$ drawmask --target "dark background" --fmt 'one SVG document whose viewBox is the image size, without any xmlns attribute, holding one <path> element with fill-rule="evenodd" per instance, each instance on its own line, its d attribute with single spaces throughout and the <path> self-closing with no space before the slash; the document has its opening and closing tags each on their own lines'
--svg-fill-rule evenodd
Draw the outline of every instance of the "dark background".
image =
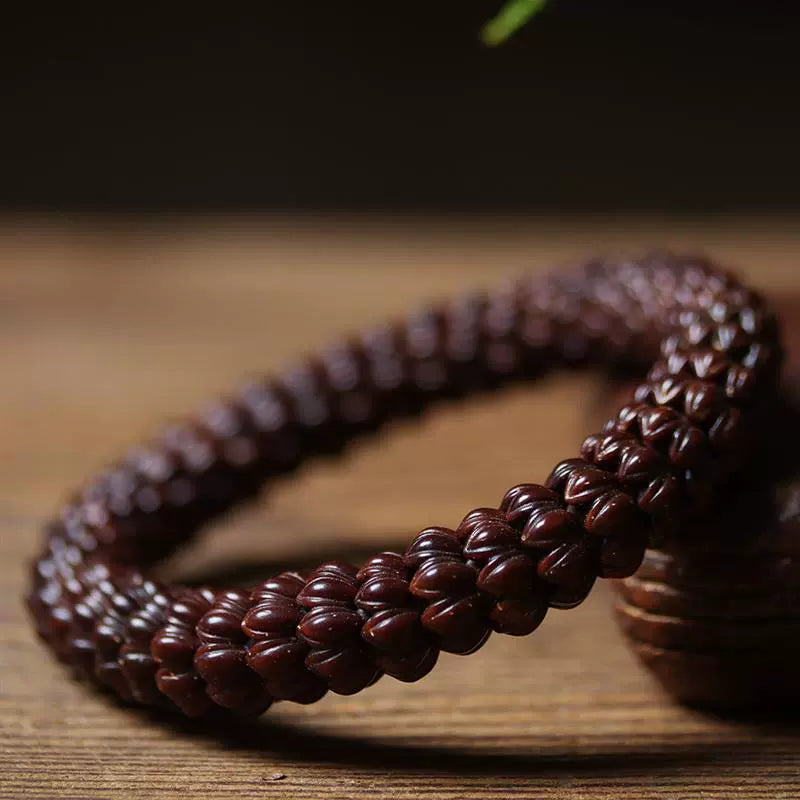
<svg viewBox="0 0 800 800">
<path fill-rule="evenodd" d="M 528 27 L 501 48 L 485 49 L 477 39 L 481 24 L 498 10 L 499 2 L 273 3 L 159 8 L 129 5 L 125 12 L 71 4 L 4 11 L 1 36 L 3 93 L 0 205 L 6 209 L 65 210 L 259 209 L 264 208 L 646 210 L 770 209 L 796 207 L 800 196 L 799 4 L 790 2 L 619 2 L 555 0 Z"/>
</svg>

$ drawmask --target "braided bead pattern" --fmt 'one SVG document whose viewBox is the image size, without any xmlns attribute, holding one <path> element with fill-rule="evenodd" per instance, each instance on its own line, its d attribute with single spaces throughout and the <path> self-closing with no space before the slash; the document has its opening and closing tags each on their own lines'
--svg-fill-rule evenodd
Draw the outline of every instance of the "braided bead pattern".
<svg viewBox="0 0 800 800">
<path fill-rule="evenodd" d="M 192 717 L 219 707 L 244 715 L 260 714 L 276 699 L 311 704 L 328 691 L 353 695 L 386 674 L 403 681 L 417 681 L 433 668 L 441 651 L 468 655 L 482 646 L 493 631 L 518 636 L 534 632 L 550 608 L 572 608 L 585 599 L 597 577 L 622 578 L 637 570 L 647 544 L 679 532 L 681 519 L 709 508 L 714 490 L 741 464 L 764 409 L 770 407 L 781 357 L 776 320 L 757 294 L 703 259 L 656 254 L 636 262 L 610 263 L 599 260 L 544 278 L 529 278 L 427 310 L 400 323 L 374 329 L 322 352 L 274 379 L 253 383 L 197 418 L 169 428 L 158 440 L 134 450 L 79 491 L 47 527 L 43 551 L 36 561 L 28 603 L 39 634 L 62 662 L 130 702 L 173 707 Z M 311 455 L 337 453 L 350 441 L 393 419 L 415 415 L 439 400 L 458 398 L 535 376 L 556 365 L 615 364 L 645 368 L 656 359 L 631 401 L 581 446 L 580 457 L 558 463 L 544 485 L 522 484 L 509 489 L 498 508 L 473 509 L 456 528 L 430 527 L 418 533 L 404 553 L 381 552 L 359 567 L 334 560 L 307 574 L 286 572 L 249 589 L 170 586 L 147 579 L 145 569 L 189 539 L 202 524 L 256 493 L 267 480 L 289 472 Z"/>
</svg>

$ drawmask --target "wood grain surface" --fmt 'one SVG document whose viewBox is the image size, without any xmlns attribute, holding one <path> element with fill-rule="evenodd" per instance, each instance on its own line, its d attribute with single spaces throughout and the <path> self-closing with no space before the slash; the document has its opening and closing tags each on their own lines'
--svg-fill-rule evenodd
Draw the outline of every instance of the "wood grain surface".
<svg viewBox="0 0 800 800">
<path fill-rule="evenodd" d="M 800 285 L 800 219 L 753 217 L 694 219 L 409 219 L 271 216 L 246 218 L 158 219 L 0 219 L 0 345 L 4 378 L 0 401 L 0 657 L 0 798 L 471 798 L 800 798 L 800 722 L 790 719 L 732 720 L 674 706 L 638 667 L 614 627 L 606 585 L 574 612 L 552 612 L 536 635 L 523 639 L 496 636 L 471 658 L 444 655 L 431 676 L 411 686 L 386 678 L 354 698 L 330 696 L 309 708 L 280 703 L 258 721 L 202 726 L 121 707 L 67 676 L 33 637 L 20 600 L 42 521 L 70 489 L 164 418 L 195 409 L 246 375 L 270 370 L 337 334 L 453 291 L 595 252 L 630 253 L 651 245 L 700 248 L 732 264 L 772 293 Z M 555 460 L 572 455 L 590 428 L 599 390 L 589 377 L 568 376 L 458 408 L 437 410 L 417 426 L 405 426 L 337 461 L 311 465 L 293 481 L 278 485 L 257 504 L 228 518 L 164 570 L 173 577 L 242 579 L 339 553 L 358 559 L 370 549 L 404 545 L 421 525 L 453 525 L 472 507 L 498 502 L 505 487 L 526 480 L 542 480 Z"/>
</svg>

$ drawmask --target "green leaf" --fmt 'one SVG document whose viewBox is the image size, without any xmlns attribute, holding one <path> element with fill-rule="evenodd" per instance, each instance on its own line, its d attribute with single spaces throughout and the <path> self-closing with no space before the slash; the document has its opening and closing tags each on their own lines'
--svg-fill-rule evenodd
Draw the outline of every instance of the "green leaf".
<svg viewBox="0 0 800 800">
<path fill-rule="evenodd" d="M 481 40 L 488 46 L 495 46 L 504 42 L 514 33 L 523 26 L 537 13 L 543 8 L 548 0 L 509 0 L 501 9 L 498 14 L 484 25 L 481 32 Z"/>
</svg>

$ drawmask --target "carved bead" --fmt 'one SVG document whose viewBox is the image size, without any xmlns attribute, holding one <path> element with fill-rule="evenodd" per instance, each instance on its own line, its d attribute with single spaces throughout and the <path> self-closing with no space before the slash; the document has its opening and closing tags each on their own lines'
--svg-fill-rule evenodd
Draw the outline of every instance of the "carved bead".
<svg viewBox="0 0 800 800">
<path fill-rule="evenodd" d="M 285 597 L 294 599 L 305 584 L 306 580 L 300 573 L 294 572 L 284 572 L 279 575 L 264 581 L 253 593 L 254 599 L 257 599 L 261 593 L 277 594 Z"/>
<path fill-rule="evenodd" d="M 638 442 L 631 434 L 616 431 L 606 434 L 596 434 L 586 439 L 580 453 L 589 463 L 593 463 L 607 471 L 616 471 L 620 466 L 629 452 L 639 448 Z"/>
<path fill-rule="evenodd" d="M 638 414 L 639 423 L 644 441 L 657 447 L 670 441 L 675 429 L 679 426 L 681 419 L 679 414 L 672 409 L 664 407 L 648 407 L 641 410 Z"/>
<path fill-rule="evenodd" d="M 117 692 L 123 699 L 132 700 L 134 697 L 128 682 L 120 669 L 119 656 L 120 647 L 125 635 L 125 621 L 118 614 L 108 614 L 95 624 L 94 635 L 94 674 L 97 679 Z"/>
<path fill-rule="evenodd" d="M 553 585 L 548 597 L 548 604 L 550 608 L 565 609 L 570 609 L 576 607 L 582 603 L 589 594 L 594 584 L 595 580 L 594 575 L 581 583 L 574 586 L 567 586 Z"/>
<path fill-rule="evenodd" d="M 510 526 L 502 522 L 494 521 L 490 521 L 483 523 L 476 523 L 468 537 L 463 549 L 464 557 L 482 564 L 499 554 L 504 553 L 516 547 L 519 542 L 519 536 Z"/>
<path fill-rule="evenodd" d="M 713 333 L 712 346 L 716 350 L 723 352 L 734 352 L 746 346 L 749 342 L 749 338 L 738 324 L 727 323 L 717 326 Z"/>
<path fill-rule="evenodd" d="M 248 636 L 255 639 L 274 637 L 280 638 L 292 635 L 304 613 L 302 608 L 292 599 L 276 594 L 264 593 L 256 604 L 252 606 L 242 619 L 241 626 L 243 632 Z"/>
<path fill-rule="evenodd" d="M 120 671 L 126 680 L 133 698 L 140 703 L 158 704 L 161 700 L 155 682 L 158 665 L 150 650 L 150 644 L 155 634 L 166 622 L 166 612 L 170 604 L 163 595 L 158 595 L 142 609 L 131 616 L 126 626 L 124 642 L 119 651 L 118 660 Z"/>
<path fill-rule="evenodd" d="M 243 639 L 241 628 L 242 617 L 247 611 L 249 600 L 249 592 L 242 590 L 229 590 L 216 598 L 212 607 L 199 621 L 196 628 L 199 640 L 206 644 L 228 643 L 233 640 Z"/>
<path fill-rule="evenodd" d="M 330 691 L 344 695 L 354 694 L 376 681 L 381 675 L 371 652 L 364 646 L 353 646 L 344 648 L 312 650 L 306 657 L 306 666 L 324 682 Z"/>
<path fill-rule="evenodd" d="M 536 591 L 537 581 L 537 566 L 534 560 L 524 553 L 514 551 L 507 554 L 498 555 L 487 563 L 479 573 L 476 582 L 477 587 L 482 591 L 495 597 L 504 597 L 525 596 Z"/>
<path fill-rule="evenodd" d="M 742 413 L 737 408 L 729 408 L 717 417 L 710 427 L 708 434 L 709 443 L 717 455 L 726 453 L 726 461 L 736 463 L 748 441 L 748 433 L 743 422 Z"/>
<path fill-rule="evenodd" d="M 311 608 L 319 605 L 334 605 L 351 606 L 358 590 L 355 578 L 356 570 L 350 565 L 342 566 L 339 562 L 321 566 L 311 574 L 308 581 L 297 596 L 297 603 L 307 608 Z"/>
<path fill-rule="evenodd" d="M 197 623 L 196 630 L 200 646 L 194 655 L 194 666 L 207 683 L 207 693 L 212 700 L 219 705 L 245 715 L 261 714 L 272 703 L 272 698 L 256 675 L 247 666 L 246 635 L 242 629 L 243 618 L 247 612 L 251 594 L 244 590 L 228 590 L 216 598 L 212 606 Z"/>
<path fill-rule="evenodd" d="M 386 654 L 380 655 L 376 661 L 382 671 L 398 680 L 405 682 L 413 682 L 419 680 L 431 671 L 435 665 L 439 654 L 439 647 L 430 645 L 404 656 L 397 656 Z"/>
<path fill-rule="evenodd" d="M 754 370 L 742 365 L 735 364 L 730 366 L 727 372 L 725 384 L 725 395 L 732 400 L 739 402 L 749 401 L 754 397 L 757 384 L 757 376 Z"/>
<path fill-rule="evenodd" d="M 422 630 L 419 613 L 413 610 L 391 608 L 380 611 L 369 618 L 361 630 L 361 635 L 366 642 L 379 650 L 401 655 L 405 654 L 413 650 L 419 641 Z"/>
<path fill-rule="evenodd" d="M 468 564 L 445 557 L 445 558 L 430 559 L 423 564 L 415 574 L 409 587 L 410 592 L 416 597 L 429 602 L 449 597 L 461 597 L 474 591 L 477 574 L 477 570 Z"/>
<path fill-rule="evenodd" d="M 684 412 L 689 420 L 697 424 L 702 424 L 723 410 L 726 404 L 724 391 L 721 387 L 706 381 L 697 380 L 688 382 L 686 386 L 684 405 Z"/>
<path fill-rule="evenodd" d="M 212 704 L 205 692 L 205 682 L 195 670 L 193 660 L 198 641 L 195 632 L 195 625 L 213 602 L 214 595 L 206 590 L 190 590 L 182 593 L 171 603 L 167 615 L 167 624 L 157 632 L 152 641 L 151 652 L 159 666 L 156 676 L 158 689 L 171 700 L 188 716 L 198 716 L 207 712 Z"/>
<path fill-rule="evenodd" d="M 403 578 L 399 577 L 394 573 L 382 573 L 374 576 L 366 580 L 361 586 L 355 598 L 355 605 L 363 611 L 373 614 L 380 611 L 393 608 L 401 608 L 408 605 L 412 600 L 409 594 L 409 583 Z"/>
<path fill-rule="evenodd" d="M 565 460 L 559 463 L 552 471 L 546 482 L 546 487 L 562 495 L 563 496 L 568 481 L 573 474 L 587 466 L 586 462 L 581 459 L 574 458 Z"/>
<path fill-rule="evenodd" d="M 490 630 L 486 621 L 487 603 L 475 594 L 457 599 L 446 597 L 431 604 L 422 614 L 422 623 L 429 630 L 440 636 L 440 648 L 445 651 L 461 654 L 470 654 L 484 644 L 489 635 Z"/>
<path fill-rule="evenodd" d="M 605 578 L 624 578 L 633 574 L 639 567 L 644 556 L 646 544 L 646 538 L 638 532 L 634 532 L 624 535 L 609 537 L 602 543 L 599 556 L 599 576 Z"/>
<path fill-rule="evenodd" d="M 634 502 L 630 496 L 616 489 L 613 489 L 605 494 L 599 496 L 592 504 L 584 520 L 584 527 L 587 532 L 600 536 L 606 536 L 613 535 L 643 528 L 643 522 Z"/>
<path fill-rule="evenodd" d="M 462 520 L 455 530 L 455 535 L 462 542 L 468 538 L 476 527 L 492 523 L 503 524 L 507 524 L 507 519 L 505 514 L 501 510 L 494 508 L 484 507 L 471 510 Z"/>
<path fill-rule="evenodd" d="M 523 636 L 532 633 L 542 622 L 546 614 L 548 606 L 544 596 L 514 599 L 504 599 L 495 605 L 490 614 L 490 619 L 493 630 L 497 632 L 515 636 Z"/>
<path fill-rule="evenodd" d="M 559 501 L 558 495 L 550 489 L 536 484 L 521 484 L 509 490 L 503 499 L 501 509 L 505 514 L 509 524 L 518 529 L 525 525 L 532 512 L 542 504 L 555 503 Z"/>
<path fill-rule="evenodd" d="M 405 578 L 407 570 L 402 555 L 394 552 L 383 552 L 369 559 L 361 568 L 357 573 L 356 580 L 359 585 L 362 585 L 371 578 L 379 576 Z"/>
<path fill-rule="evenodd" d="M 355 639 L 359 636 L 361 624 L 361 618 L 355 611 L 334 606 L 314 608 L 303 616 L 297 628 L 298 634 L 313 648 L 329 648 L 349 640 Z"/>
<path fill-rule="evenodd" d="M 443 560 L 448 558 L 457 559 L 462 559 L 461 546 L 453 531 L 443 528 L 434 527 L 426 529 L 419 533 L 409 547 L 404 556 L 404 562 L 409 569 L 416 570 L 427 561 L 431 559 Z"/>
<path fill-rule="evenodd" d="M 215 703 L 244 715 L 258 715 L 268 708 L 273 699 L 254 673 L 247 667 L 245 649 L 229 644 L 215 643 L 202 645 L 197 651 L 194 661 L 197 671 L 207 683 L 206 692 Z"/>
<path fill-rule="evenodd" d="M 676 428 L 667 452 L 670 461 L 674 466 L 684 469 L 696 468 L 705 466 L 709 457 L 707 436 L 698 427 L 687 424 Z"/>
<path fill-rule="evenodd" d="M 638 495 L 638 506 L 644 512 L 653 515 L 668 515 L 678 506 L 680 498 L 680 488 L 676 479 L 671 475 L 665 475 L 656 479 Z"/>
<path fill-rule="evenodd" d="M 639 415 L 651 407 L 638 403 L 633 403 L 622 407 L 617 414 L 615 420 L 610 420 L 608 424 L 611 428 L 607 432 L 609 433 L 613 431 L 634 435 L 638 435 L 640 426 Z"/>
<path fill-rule="evenodd" d="M 716 351 L 711 349 L 700 349 L 689 354 L 688 358 L 691 363 L 694 374 L 697 378 L 709 380 L 718 380 L 729 368 L 731 363 L 728 358 Z"/>
<path fill-rule="evenodd" d="M 594 463 L 601 464 L 603 463 L 598 456 L 598 452 L 601 447 L 601 443 L 604 438 L 602 434 L 591 434 L 585 438 L 581 445 L 580 454 L 582 458 L 589 463 Z"/>
<path fill-rule="evenodd" d="M 188 672 L 176 673 L 162 668 L 157 671 L 156 678 L 158 689 L 176 705 L 188 717 L 199 717 L 206 713 L 213 704 L 205 692 L 205 682 L 196 672 Z"/>
<path fill-rule="evenodd" d="M 527 547 L 539 550 L 550 550 L 566 542 L 574 541 L 580 538 L 582 534 L 582 527 L 578 518 L 564 508 L 544 508 L 531 515 L 522 533 L 521 542 Z"/>
<path fill-rule="evenodd" d="M 566 586 L 574 586 L 582 584 L 591 576 L 596 574 L 594 565 L 595 561 L 593 551 L 585 541 L 561 544 L 541 559 L 538 565 L 538 573 L 541 578 L 551 583 Z"/>
<path fill-rule="evenodd" d="M 654 402 L 655 405 L 662 406 L 672 406 L 685 394 L 687 382 L 673 374 L 663 379 L 652 384 L 644 384 L 640 390 L 635 391 L 635 398 L 641 402 Z"/>
<path fill-rule="evenodd" d="M 273 698 L 301 703 L 314 703 L 328 691 L 325 683 L 307 669 L 304 663 L 310 649 L 305 642 L 292 638 L 284 639 L 269 639 L 257 642 L 247 649 L 246 657 L 248 666 L 262 678 L 267 691 Z"/>
</svg>

